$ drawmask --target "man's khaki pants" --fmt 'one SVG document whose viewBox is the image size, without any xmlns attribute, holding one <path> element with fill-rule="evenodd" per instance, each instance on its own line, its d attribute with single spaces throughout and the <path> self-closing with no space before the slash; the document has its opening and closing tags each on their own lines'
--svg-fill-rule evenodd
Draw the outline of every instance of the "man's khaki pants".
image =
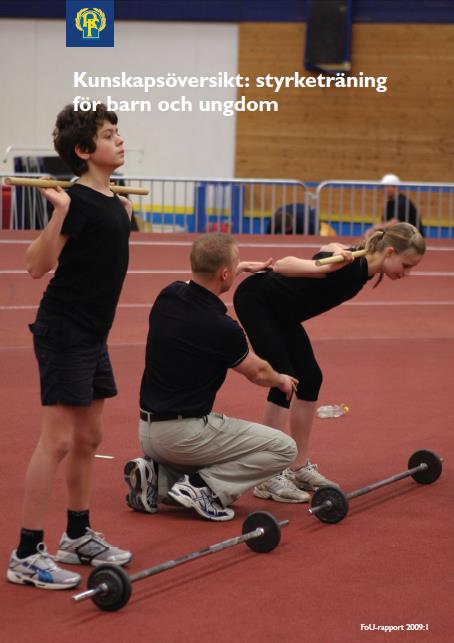
<svg viewBox="0 0 454 643">
<path fill-rule="evenodd" d="M 263 425 L 239 419 L 230 418 L 218 413 L 211 413 L 203 418 L 186 418 L 178 420 L 151 422 L 139 420 L 139 435 L 144 454 L 159 463 L 158 492 L 159 502 L 164 498 L 171 487 L 184 473 L 197 472 L 216 495 L 224 507 L 228 506 L 246 491 L 289 467 L 297 455 L 297 449 L 295 441 L 283 432 Z"/>
</svg>

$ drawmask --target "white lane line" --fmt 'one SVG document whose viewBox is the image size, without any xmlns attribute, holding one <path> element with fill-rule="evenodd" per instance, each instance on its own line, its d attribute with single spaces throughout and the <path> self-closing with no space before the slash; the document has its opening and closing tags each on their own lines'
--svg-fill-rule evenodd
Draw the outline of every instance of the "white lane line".
<svg viewBox="0 0 454 643">
<path fill-rule="evenodd" d="M 344 302 L 341 306 L 371 307 L 390 306 L 450 306 L 454 305 L 454 300 L 412 300 L 408 301 L 383 301 L 349 302 Z M 0 305 L 0 311 L 36 310 L 38 308 L 38 304 L 34 305 Z M 149 309 L 154 302 L 150 301 L 149 303 L 141 303 L 119 304 L 117 308 L 126 309 L 140 309 L 144 308 Z M 227 307 L 232 307 L 234 303 L 230 302 L 224 302 Z"/>
<path fill-rule="evenodd" d="M 454 301 L 450 300 L 421 300 L 419 301 L 382 301 L 360 302 L 346 302 L 341 305 L 350 306 L 417 306 L 446 306 L 454 305 Z"/>
<path fill-rule="evenodd" d="M 14 305 L 10 306 L 0 306 L 0 310 L 6 311 L 23 310 L 34 310 L 38 308 L 38 305 Z"/>
<path fill-rule="evenodd" d="M 301 243 L 293 242 L 255 242 L 239 241 L 237 246 L 247 248 L 320 248 L 323 242 L 315 243 L 311 243 L 305 242 Z M 193 242 L 192 239 L 187 241 L 153 241 L 155 240 L 141 241 L 133 240 L 129 242 L 129 246 L 161 246 L 166 247 L 170 246 L 181 247 L 191 247 Z M 32 243 L 33 239 L 24 240 L 8 239 L 0 239 L 0 244 L 9 245 L 23 245 Z M 426 245 L 426 251 L 445 252 L 454 252 L 454 246 L 434 246 Z M 342 236 L 335 240 L 342 242 Z M 330 239 L 330 243 L 334 240 Z"/>
<path fill-rule="evenodd" d="M 437 277 L 441 276 L 443 277 L 445 276 L 450 277 L 454 276 L 454 272 L 446 272 L 442 271 L 436 272 L 438 271 L 428 272 L 416 271 L 411 273 L 411 276 Z"/>
<path fill-rule="evenodd" d="M 191 274 L 191 270 L 187 269 L 142 269 L 140 270 L 128 270 L 127 275 L 184 275 Z M 421 271 L 415 271 L 411 273 L 410 277 L 414 277 L 418 276 L 423 277 L 454 277 L 454 271 L 430 271 L 425 272 Z M 27 271 L 23 270 L 0 270 L 0 275 L 17 276 L 29 276 Z M 49 271 L 49 274 L 54 274 L 54 271 Z"/>
<path fill-rule="evenodd" d="M 154 274 L 158 275 L 175 274 L 182 275 L 191 274 L 191 270 L 187 269 L 167 269 L 163 270 L 159 269 L 128 270 L 127 275 L 141 275 L 145 274 L 154 275 Z M 0 270 L 0 275 L 9 275 L 13 276 L 17 275 L 24 276 L 29 276 L 29 273 L 25 270 Z M 50 271 L 46 274 L 54 274 L 54 271 Z"/>
<path fill-rule="evenodd" d="M 366 341 L 407 341 L 411 342 L 418 341 L 436 342 L 443 341 L 454 342 L 454 335 L 448 336 L 424 336 L 404 334 L 400 336 L 354 336 L 329 336 L 312 338 L 313 343 L 322 342 L 327 342 Z M 109 342 L 109 348 L 145 348 L 146 342 L 134 342 L 130 343 L 114 342 Z M 0 351 L 13 351 L 22 350 L 33 351 L 31 344 L 29 345 L 7 346 L 0 346 Z"/>
<path fill-rule="evenodd" d="M 168 269 L 164 270 L 156 269 L 129 270 L 128 270 L 127 274 L 139 275 L 144 274 L 154 274 L 158 275 L 167 274 L 191 274 L 191 270 L 187 269 Z"/>
</svg>

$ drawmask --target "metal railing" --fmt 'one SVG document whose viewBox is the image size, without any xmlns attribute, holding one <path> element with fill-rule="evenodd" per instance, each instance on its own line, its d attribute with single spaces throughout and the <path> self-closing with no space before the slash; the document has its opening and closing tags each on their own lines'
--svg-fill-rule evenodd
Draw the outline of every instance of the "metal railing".
<svg viewBox="0 0 454 643">
<path fill-rule="evenodd" d="M 328 234 L 362 236 L 368 227 L 383 220 L 386 206 L 386 187 L 380 181 L 355 181 L 335 180 L 323 181 L 316 188 L 297 180 L 230 178 L 221 179 L 132 176 L 114 176 L 111 180 L 128 185 L 148 188 L 148 196 L 131 196 L 138 228 L 145 231 L 162 232 L 184 232 L 227 231 L 237 234 Z M 410 199 L 417 211 L 427 237 L 438 238 L 454 238 L 454 184 L 406 182 L 397 184 L 396 190 Z M 2 186 L 2 197 L 0 201 L 0 227 L 15 229 L 40 229 L 47 224 L 51 207 L 35 188 Z M 410 212 L 407 208 L 403 218 L 410 219 Z M 19 175 L 14 176 L 39 177 L 30 173 Z"/>
<path fill-rule="evenodd" d="M 288 229 L 295 234 L 300 227 L 301 232 L 309 233 L 311 226 L 307 188 L 304 183 L 295 180 L 200 178 L 151 177 L 129 176 L 122 177 L 126 185 L 137 185 L 149 188 L 150 193 L 148 197 L 133 198 L 135 215 L 141 222 L 142 229 L 154 231 L 183 231 L 190 232 L 221 231 L 239 234 L 257 234 L 287 232 L 282 228 L 281 219 L 288 220 Z"/>
<path fill-rule="evenodd" d="M 150 193 L 146 196 L 131 196 L 135 217 L 139 229 L 156 232 L 203 232 L 216 230 L 238 234 L 291 233 L 315 233 L 315 210 L 309 208 L 309 194 L 304 183 L 294 180 L 192 178 L 129 176 L 113 176 L 111 181 L 136 187 L 147 187 Z M 36 189 L 28 187 L 9 188 L 4 185 L 0 205 L 0 216 L 3 212 L 3 227 L 15 229 L 44 227 L 48 222 L 49 208 L 45 200 Z M 37 174 L 17 174 L 13 176 L 39 177 Z M 6 175 L 0 174 L 0 179 Z"/>
<path fill-rule="evenodd" d="M 36 189 L 23 187 L 17 188 L 4 185 L 3 180 L 6 176 L 20 176 L 34 178 L 39 178 L 42 174 L 24 173 L 25 174 L 16 173 L 14 174 L 0 174 L 1 189 L 0 208 L 0 229 L 43 229 L 49 220 L 50 207 L 45 198 Z"/>
<path fill-rule="evenodd" d="M 328 180 L 320 183 L 317 187 L 315 200 L 318 218 L 328 223 L 338 235 L 362 236 L 367 228 L 382 221 L 387 204 L 387 191 L 391 186 L 397 194 L 405 195 L 405 206 L 400 216 L 411 222 L 411 203 L 416 209 L 419 220 L 423 228 L 425 236 L 433 238 L 454 238 L 454 183 L 430 183 L 400 182 L 392 186 L 386 185 L 379 181 L 360 181 Z M 397 218 L 398 201 L 393 199 L 392 215 Z"/>
</svg>

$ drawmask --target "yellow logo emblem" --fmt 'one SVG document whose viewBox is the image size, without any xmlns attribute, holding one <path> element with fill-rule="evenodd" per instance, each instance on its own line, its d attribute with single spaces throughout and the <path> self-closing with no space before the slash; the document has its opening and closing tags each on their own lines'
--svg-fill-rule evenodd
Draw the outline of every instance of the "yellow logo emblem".
<svg viewBox="0 0 454 643">
<path fill-rule="evenodd" d="M 76 14 L 75 24 L 78 30 L 83 32 L 83 39 L 99 39 L 99 34 L 106 26 L 106 17 L 104 12 L 97 8 L 83 8 Z"/>
</svg>

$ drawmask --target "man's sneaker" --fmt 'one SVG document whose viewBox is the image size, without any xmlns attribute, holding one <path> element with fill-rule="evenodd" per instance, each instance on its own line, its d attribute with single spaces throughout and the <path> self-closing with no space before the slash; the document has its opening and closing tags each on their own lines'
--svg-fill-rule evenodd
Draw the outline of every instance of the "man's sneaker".
<svg viewBox="0 0 454 643">
<path fill-rule="evenodd" d="M 45 589 L 58 590 L 77 587 L 80 582 L 81 578 L 79 574 L 62 569 L 57 566 L 54 561 L 54 557 L 48 554 L 46 547 L 43 543 L 39 543 L 37 552 L 23 559 L 16 558 L 16 550 L 12 552 L 7 572 L 7 580 L 13 583 L 22 584 L 30 584 L 36 587 Z"/>
<path fill-rule="evenodd" d="M 89 564 L 93 566 L 109 563 L 119 565 L 125 565 L 132 559 L 132 555 L 130 551 L 120 549 L 107 543 L 102 534 L 91 529 L 87 528 L 84 535 L 76 539 L 70 539 L 65 532 L 61 539 L 56 557 L 58 561 L 69 564 Z"/>
<path fill-rule="evenodd" d="M 316 491 L 321 487 L 329 486 L 339 488 L 338 484 L 324 477 L 318 470 L 318 466 L 308 461 L 306 465 L 301 467 L 295 471 L 288 469 L 285 471 L 285 475 L 300 489 L 311 491 Z"/>
<path fill-rule="evenodd" d="M 300 490 L 283 472 L 274 476 L 268 480 L 254 487 L 253 493 L 255 497 L 266 499 L 271 499 L 279 502 L 296 503 L 308 502 L 310 499 L 310 495 L 304 491 Z"/>
<path fill-rule="evenodd" d="M 129 491 L 126 497 L 126 502 L 129 507 L 136 511 L 147 513 L 154 513 L 157 511 L 158 497 L 158 483 L 157 466 L 150 458 L 137 458 L 126 463 L 124 470 L 124 479 L 129 488 Z"/>
<path fill-rule="evenodd" d="M 193 508 L 201 516 L 207 519 L 215 521 L 227 521 L 233 519 L 235 514 L 231 508 L 224 508 L 219 502 L 217 497 L 209 487 L 196 487 L 190 484 L 189 476 L 186 474 L 176 482 L 169 491 L 168 495 L 182 505 L 188 508 Z"/>
</svg>

